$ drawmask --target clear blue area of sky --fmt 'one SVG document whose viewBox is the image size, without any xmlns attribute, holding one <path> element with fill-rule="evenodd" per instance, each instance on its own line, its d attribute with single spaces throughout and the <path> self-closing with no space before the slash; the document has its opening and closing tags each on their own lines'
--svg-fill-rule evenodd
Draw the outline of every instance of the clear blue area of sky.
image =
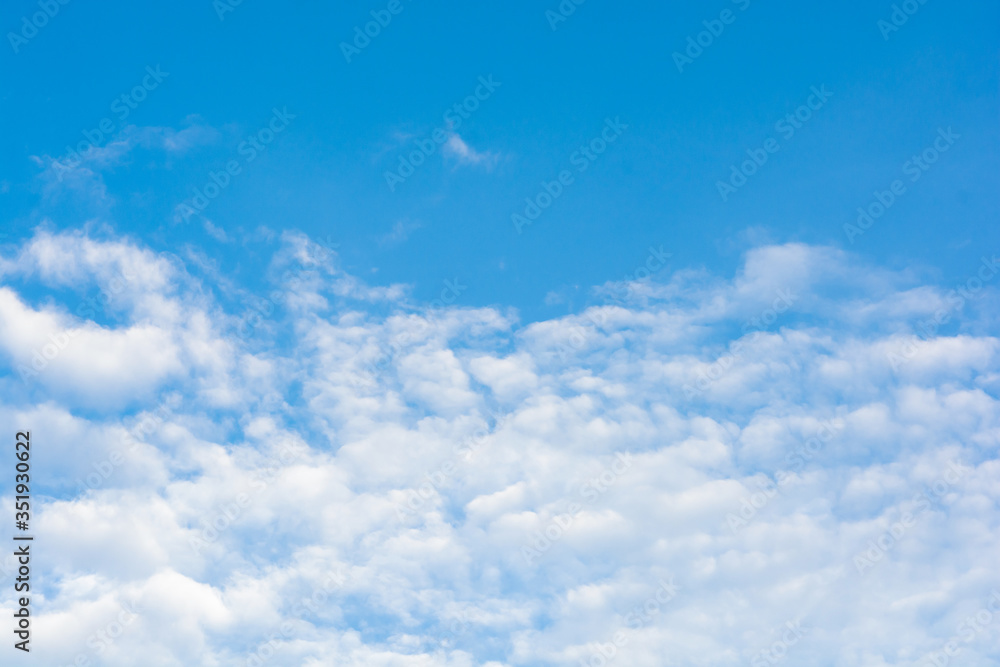
<svg viewBox="0 0 1000 667">
<path fill-rule="evenodd" d="M 650 245 L 674 254 L 672 268 L 704 267 L 719 273 L 732 273 L 744 249 L 760 243 L 794 240 L 843 247 L 868 258 L 874 265 L 925 267 L 929 280 L 944 285 L 972 276 L 982 255 L 997 252 L 1000 5 L 988 2 L 911 2 L 918 10 L 886 37 L 878 21 L 892 21 L 893 2 L 585 2 L 553 29 L 546 10 L 558 11 L 558 2 L 401 2 L 402 10 L 348 63 L 340 43 L 353 41 L 355 30 L 389 2 L 327 3 L 246 0 L 221 16 L 211 0 L 150 4 L 118 1 L 59 5 L 59 12 L 14 52 L 9 36 L 39 4 L 20 0 L 4 3 L 0 23 L 0 213 L 4 232 L 19 239 L 47 218 L 55 228 L 76 227 L 91 219 L 144 239 L 160 250 L 191 243 L 216 248 L 215 256 L 226 271 L 257 275 L 263 251 L 248 238 L 259 227 L 297 229 L 338 243 L 345 268 L 375 284 L 411 283 L 419 300 L 435 299 L 445 279 L 467 284 L 461 304 L 515 306 L 529 322 L 577 309 L 588 302 L 587 287 L 622 278 L 645 260 Z M 114 203 L 45 191 L 34 157 L 63 155 L 104 118 L 115 119 L 116 129 L 126 124 L 179 128 L 198 122 L 219 130 L 214 140 L 178 156 L 138 151 L 102 174 Z M 478 78 L 492 76 L 501 86 L 456 131 L 471 149 L 494 156 L 489 165 L 442 159 L 440 149 L 392 192 L 384 173 L 443 123 L 443 113 L 476 90 Z M 237 154 L 238 144 L 284 107 L 296 117 L 214 200 L 204 214 L 235 242 L 217 242 L 199 217 L 176 223 L 176 207 Z M 519 235 L 510 220 L 546 182 L 572 167 L 571 156 L 616 117 L 629 128 Z M 850 244 L 843 228 L 897 178 L 907 186 L 888 211 Z M 781 148 L 724 202 L 716 184 L 773 137 Z M 170 75 L 119 124 L 111 103 L 142 81 L 147 66 L 159 66 Z M 960 136 L 915 183 L 904 174 L 904 162 L 933 145 L 941 128 Z M 825 86 L 833 95 L 790 137 L 774 125 L 809 99 L 811 88 Z M 721 33 L 679 72 L 674 56 L 725 10 L 733 12 Z"/>
</svg>

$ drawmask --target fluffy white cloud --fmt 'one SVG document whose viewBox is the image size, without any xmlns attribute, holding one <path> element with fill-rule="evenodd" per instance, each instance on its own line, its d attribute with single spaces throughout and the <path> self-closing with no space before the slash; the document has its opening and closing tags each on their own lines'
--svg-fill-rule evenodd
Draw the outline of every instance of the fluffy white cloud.
<svg viewBox="0 0 1000 667">
<path fill-rule="evenodd" d="M 373 287 L 339 269 L 336 256 L 297 234 L 285 234 L 267 277 L 270 285 L 249 312 L 225 297 L 247 289 L 230 283 L 209 289 L 209 265 L 158 255 L 126 239 L 41 231 L 0 265 L 7 286 L 0 288 L 3 421 L 32 429 L 37 495 L 38 650 L 46 664 L 72 664 L 81 654 L 94 665 L 483 665 L 650 665 L 923 665 L 956 634 L 964 665 L 998 660 L 1000 581 L 994 566 L 1000 538 L 998 339 L 986 334 L 994 303 L 919 284 L 915 275 L 874 270 L 840 251 L 794 244 L 756 248 L 731 280 L 691 270 L 631 284 L 600 306 L 555 320 L 520 325 L 513 314 L 474 308 L 424 308 L 408 300 L 405 286 Z M 133 275 L 91 314 L 76 304 L 125 273 Z M 947 307 L 950 321 L 914 338 L 917 324 Z M 982 631 L 959 632 L 958 625 L 993 603 Z M 32 375 L 19 372 L 37 350 L 47 362 Z M 52 336 L 69 342 L 50 360 L 42 350 Z M 6 520 L 13 502 L 9 484 L 2 499 Z M 2 607 L 9 613 L 14 601 L 6 584 Z"/>
</svg>

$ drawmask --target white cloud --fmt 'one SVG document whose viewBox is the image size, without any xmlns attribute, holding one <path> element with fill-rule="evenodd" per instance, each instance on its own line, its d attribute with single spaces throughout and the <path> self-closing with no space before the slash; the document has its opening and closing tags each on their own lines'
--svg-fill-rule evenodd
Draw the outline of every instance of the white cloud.
<svg viewBox="0 0 1000 667">
<path fill-rule="evenodd" d="M 947 303 L 947 291 L 916 283 L 913 275 L 872 269 L 838 251 L 795 244 L 754 249 L 730 281 L 691 269 L 633 284 L 624 300 L 523 327 L 514 314 L 474 308 L 424 309 L 408 301 L 406 287 L 373 288 L 339 268 L 336 253 L 298 234 L 285 233 L 266 277 L 281 302 L 261 322 L 238 335 L 245 314 L 204 290 L 199 266 L 150 251 L 126 239 L 40 231 L 2 263 L 3 276 L 31 286 L 0 288 L 1 418 L 32 428 L 38 469 L 37 543 L 50 546 L 35 575 L 47 585 L 34 603 L 44 664 L 71 664 L 81 653 L 104 664 L 244 664 L 263 645 L 273 665 L 577 665 L 623 634 L 612 665 L 750 664 L 794 626 L 806 630 L 787 650 L 786 664 L 920 665 L 1000 588 L 997 575 L 1000 421 L 997 399 L 1000 342 L 988 334 L 989 299 L 955 310 L 951 326 L 922 341 L 895 370 L 889 358 L 932 304 Z M 113 319 L 77 313 L 74 295 L 105 288 L 123 271 L 136 276 L 115 294 Z M 73 342 L 38 375 L 22 382 L 16 368 L 53 335 L 69 332 Z M 100 657 L 86 643 L 132 599 L 142 610 Z M 962 660 L 983 665 L 997 656 L 987 631 L 962 644 Z M 655 597 L 671 577 L 679 589 L 667 603 Z M 776 301 L 778 291 L 795 291 L 791 304 Z M 9 515 L 13 498 L 9 486 L 1 503 Z M 4 582 L 13 569 L 0 559 Z"/>
<path fill-rule="evenodd" d="M 480 152 L 471 147 L 458 133 L 451 133 L 442 148 L 442 153 L 446 158 L 450 158 L 463 165 L 482 165 L 490 170 L 497 162 L 499 158 L 498 154 L 490 152 Z"/>
<path fill-rule="evenodd" d="M 206 219 L 202 222 L 207 233 L 218 241 L 225 243 L 229 241 L 228 236 L 223 228 L 216 226 Z"/>
<path fill-rule="evenodd" d="M 103 178 L 103 172 L 124 162 L 135 149 L 158 150 L 169 156 L 181 155 L 195 147 L 215 142 L 220 135 L 217 130 L 203 123 L 196 117 L 188 117 L 187 126 L 181 129 L 167 127 L 147 126 L 141 127 L 130 125 L 125 127 L 106 142 L 97 144 L 86 142 L 84 148 L 61 156 L 32 156 L 32 161 L 42 169 L 40 176 L 44 183 L 45 192 L 50 196 L 65 190 L 76 192 L 98 203 L 106 205 L 110 200 Z"/>
</svg>

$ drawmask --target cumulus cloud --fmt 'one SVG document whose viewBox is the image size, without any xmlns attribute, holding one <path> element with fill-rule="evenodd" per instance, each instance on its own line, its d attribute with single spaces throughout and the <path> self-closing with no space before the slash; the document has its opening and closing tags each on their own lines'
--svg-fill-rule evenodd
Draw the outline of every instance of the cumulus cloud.
<svg viewBox="0 0 1000 667">
<path fill-rule="evenodd" d="M 71 665 L 81 654 L 96 664 L 404 665 L 482 666 L 612 664 L 648 666 L 704 664 L 923 665 L 949 641 L 965 618 L 993 604 L 992 624 L 960 641 L 962 660 L 974 665 L 996 660 L 1000 580 L 993 565 L 998 551 L 1000 342 L 988 332 L 996 301 L 988 285 L 954 300 L 951 290 L 920 284 L 914 275 L 875 269 L 840 251 L 800 244 L 758 246 L 731 278 L 686 268 L 630 284 L 597 307 L 524 326 L 513 313 L 487 308 L 427 308 L 411 301 L 405 286 L 373 287 L 340 268 L 334 248 L 285 232 L 251 313 L 210 290 L 205 268 L 123 238 L 41 230 L 2 259 L 0 298 L 0 416 L 31 431 L 36 448 L 40 595 L 36 599 L 40 661 Z M 89 290 L 110 294 L 93 312 L 77 307 Z M 951 317 L 931 331 L 921 326 L 944 304 Z M 13 488 L 4 481 L 4 516 L 13 508 Z M 11 614 L 13 589 L 5 584 L 1 606 Z M 0 559 L 0 577 L 9 582 L 13 565 Z"/>
</svg>

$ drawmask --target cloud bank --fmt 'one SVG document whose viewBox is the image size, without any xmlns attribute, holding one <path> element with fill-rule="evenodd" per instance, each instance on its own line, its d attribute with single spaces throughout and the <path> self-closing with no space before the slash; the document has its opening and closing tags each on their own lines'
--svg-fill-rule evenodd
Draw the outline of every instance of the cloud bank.
<svg viewBox="0 0 1000 667">
<path fill-rule="evenodd" d="M 732 278 L 673 268 L 648 279 L 594 287 L 594 305 L 579 314 L 524 325 L 508 310 L 414 304 L 404 286 L 374 287 L 342 270 L 335 252 L 293 232 L 279 238 L 263 290 L 221 282 L 202 266 L 120 236 L 41 230 L 0 260 L 0 408 L 3 423 L 32 431 L 36 514 L 36 660 L 43 664 L 447 666 L 622 665 L 866 665 L 991 664 L 1000 658 L 1000 510 L 1000 425 L 995 256 L 988 256 L 951 290 L 930 286 L 915 270 L 890 273 L 832 248 L 790 244 L 755 247 Z M 0 560 L 4 614 L 13 611 L 13 558 Z M 12 520 L 13 486 L 3 481 L 3 520 Z"/>
</svg>

